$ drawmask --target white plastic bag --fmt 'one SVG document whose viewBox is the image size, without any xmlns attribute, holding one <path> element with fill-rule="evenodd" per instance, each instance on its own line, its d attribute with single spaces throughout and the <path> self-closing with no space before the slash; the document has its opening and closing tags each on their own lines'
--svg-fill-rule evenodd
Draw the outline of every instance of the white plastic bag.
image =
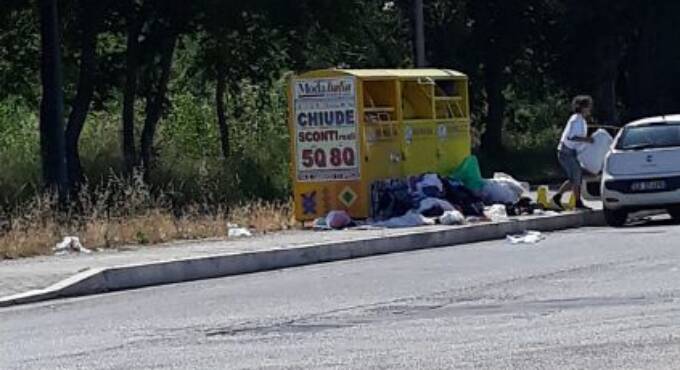
<svg viewBox="0 0 680 370">
<path fill-rule="evenodd" d="M 545 239 L 545 236 L 541 232 L 535 231 L 528 231 L 524 233 L 517 235 L 508 235 L 506 239 L 510 244 L 536 244 Z"/>
<path fill-rule="evenodd" d="M 598 175 L 603 169 L 605 158 L 613 142 L 613 139 L 609 133 L 602 129 L 598 129 L 592 136 L 594 142 L 588 145 L 584 145 L 584 147 L 578 154 L 578 159 L 583 169 L 584 169 L 594 175 Z"/>
<path fill-rule="evenodd" d="M 427 187 L 432 187 L 436 188 L 439 192 L 443 192 L 443 184 L 439 178 L 437 174 L 425 174 L 419 182 L 417 182 L 416 187 L 418 193 L 423 194 L 423 189 Z"/>
<path fill-rule="evenodd" d="M 92 251 L 83 246 L 80 241 L 78 237 L 69 236 L 64 238 L 62 242 L 58 243 L 53 249 L 56 255 L 63 255 L 67 254 L 71 252 L 78 252 L 88 254 Z"/>
<path fill-rule="evenodd" d="M 521 194 L 524 192 L 530 192 L 530 184 L 527 182 L 521 182 L 517 180 L 511 176 L 505 173 L 501 172 L 495 172 L 493 178 L 495 180 L 505 180 L 513 185 L 513 188 Z"/>
<path fill-rule="evenodd" d="M 442 199 L 436 198 L 430 198 L 426 198 L 420 201 L 419 207 L 417 212 L 421 214 L 431 209 L 436 207 L 441 208 L 443 212 L 456 210 L 448 201 Z"/>
<path fill-rule="evenodd" d="M 517 182 L 513 180 L 501 179 L 491 179 L 486 181 L 481 193 L 481 196 L 485 204 L 514 204 L 519 200 L 524 191 L 521 185 Z"/>
<path fill-rule="evenodd" d="M 239 227 L 238 225 L 229 223 L 227 226 L 228 232 L 227 234 L 229 238 L 233 238 L 250 237 L 252 236 L 252 234 L 247 228 Z"/>
<path fill-rule="evenodd" d="M 447 211 L 441 216 L 440 216 L 439 220 L 442 225 L 461 225 L 465 223 L 465 219 L 464 215 L 460 212 L 456 210 L 452 210 L 454 211 Z"/>
<path fill-rule="evenodd" d="M 505 206 L 497 204 L 486 208 L 484 213 L 487 218 L 494 222 L 500 222 L 508 220 L 507 212 Z"/>
</svg>

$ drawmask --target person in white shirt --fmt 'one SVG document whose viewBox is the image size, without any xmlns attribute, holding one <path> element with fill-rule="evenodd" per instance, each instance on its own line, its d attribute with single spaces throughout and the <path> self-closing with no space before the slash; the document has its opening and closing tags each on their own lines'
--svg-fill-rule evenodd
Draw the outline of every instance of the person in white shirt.
<svg viewBox="0 0 680 370">
<path fill-rule="evenodd" d="M 578 160 L 578 154 L 586 146 L 593 142 L 592 138 L 588 137 L 588 130 L 587 119 L 591 116 L 593 105 L 593 99 L 589 96 L 581 95 L 575 97 L 572 102 L 572 107 L 573 113 L 569 119 L 563 132 L 558 148 L 558 156 L 559 162 L 564 171 L 567 176 L 568 180 L 564 182 L 553 198 L 554 203 L 560 208 L 564 208 L 561 202 L 562 195 L 570 189 L 576 198 L 576 207 L 582 209 L 587 209 L 581 198 L 581 184 L 583 176 L 583 171 Z"/>
</svg>

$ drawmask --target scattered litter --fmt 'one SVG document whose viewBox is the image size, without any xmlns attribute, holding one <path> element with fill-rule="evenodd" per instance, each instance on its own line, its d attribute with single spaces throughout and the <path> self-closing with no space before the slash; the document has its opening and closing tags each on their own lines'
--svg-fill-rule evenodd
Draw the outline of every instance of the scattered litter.
<svg viewBox="0 0 680 370">
<path fill-rule="evenodd" d="M 471 224 L 484 222 L 488 222 L 490 221 L 485 215 L 484 217 L 478 216 L 469 216 L 465 218 L 466 223 L 467 223 Z"/>
<path fill-rule="evenodd" d="M 535 211 L 540 208 L 538 204 L 534 203 L 532 199 L 528 197 L 523 197 L 518 200 L 520 201 L 510 205 L 506 205 L 506 211 L 509 216 L 514 216 L 531 215 L 535 214 Z"/>
<path fill-rule="evenodd" d="M 398 217 L 392 218 L 388 220 L 376 223 L 374 226 L 390 228 L 394 228 L 411 227 L 429 225 L 434 225 L 434 220 L 428 218 L 414 211 L 408 211 L 405 215 Z"/>
<path fill-rule="evenodd" d="M 92 253 L 92 251 L 84 247 L 81 243 L 78 237 L 69 236 L 64 238 L 62 242 L 58 243 L 53 249 L 56 255 L 64 255 L 68 254 L 72 252 L 86 253 L 87 254 Z"/>
<path fill-rule="evenodd" d="M 524 190 L 521 184 L 512 178 L 499 178 L 497 179 L 493 179 L 485 180 L 485 184 L 481 192 L 482 199 L 487 204 L 514 204 L 519 200 L 524 192 Z"/>
<path fill-rule="evenodd" d="M 508 219 L 507 211 L 505 206 L 500 204 L 496 204 L 485 209 L 485 216 L 489 219 L 494 222 L 498 222 L 507 221 Z"/>
<path fill-rule="evenodd" d="M 548 186 L 544 185 L 542 185 L 538 187 L 537 192 L 537 203 L 541 208 L 545 209 L 549 209 L 553 205 L 551 205 L 549 200 L 548 199 L 549 190 Z"/>
<path fill-rule="evenodd" d="M 322 231 L 331 230 L 331 229 L 327 224 L 326 217 L 320 217 L 316 219 L 315 219 L 312 226 L 314 230 L 318 231 Z"/>
<path fill-rule="evenodd" d="M 525 233 L 517 235 L 508 235 L 506 239 L 509 243 L 514 245 L 517 244 L 536 244 L 545 239 L 546 238 L 541 232 L 535 231 L 526 231 Z"/>
<path fill-rule="evenodd" d="M 240 227 L 237 225 L 229 223 L 227 226 L 228 228 L 228 237 L 233 238 L 247 237 L 251 237 L 252 233 L 246 228 Z"/>
<path fill-rule="evenodd" d="M 440 216 L 439 220 L 442 225 L 461 225 L 465 223 L 465 218 L 461 212 L 454 210 L 452 211 L 447 211 L 441 216 Z"/>
<path fill-rule="evenodd" d="M 534 211 L 534 215 L 543 216 L 553 216 L 558 215 L 561 213 L 551 210 L 537 209 Z"/>
<path fill-rule="evenodd" d="M 336 229 L 337 230 L 346 228 L 352 224 L 352 220 L 348 213 L 344 211 L 332 211 L 328 213 L 325 219 L 326 226 L 332 229 Z"/>
<path fill-rule="evenodd" d="M 421 200 L 417 212 L 426 216 L 430 216 L 432 215 L 437 216 L 441 216 L 444 212 L 451 211 L 455 210 L 454 206 L 447 201 L 442 199 L 430 197 L 425 199 Z"/>
<path fill-rule="evenodd" d="M 443 193 L 444 190 L 442 181 L 440 179 L 437 174 L 425 174 L 422 178 L 416 185 L 416 189 L 418 194 L 426 197 L 436 197 Z"/>
</svg>

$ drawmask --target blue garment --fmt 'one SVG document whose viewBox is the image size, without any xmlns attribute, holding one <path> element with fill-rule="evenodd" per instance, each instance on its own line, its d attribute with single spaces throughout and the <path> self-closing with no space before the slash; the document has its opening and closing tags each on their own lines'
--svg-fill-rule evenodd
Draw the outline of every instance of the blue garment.
<svg viewBox="0 0 680 370">
<path fill-rule="evenodd" d="M 583 171 L 580 164 L 578 160 L 578 153 L 576 150 L 567 148 L 568 147 L 564 146 L 558 151 L 558 159 L 560 164 L 563 169 L 569 180 L 572 184 L 581 184 L 583 176 Z"/>
</svg>

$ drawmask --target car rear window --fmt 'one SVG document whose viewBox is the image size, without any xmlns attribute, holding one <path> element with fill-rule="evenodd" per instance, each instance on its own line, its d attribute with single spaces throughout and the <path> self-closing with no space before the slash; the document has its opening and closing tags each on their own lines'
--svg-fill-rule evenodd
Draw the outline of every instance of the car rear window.
<svg viewBox="0 0 680 370">
<path fill-rule="evenodd" d="M 680 147 L 680 122 L 675 123 L 663 123 L 640 126 L 629 127 L 625 129 L 615 148 L 622 150 L 639 150 L 651 148 Z"/>
</svg>

